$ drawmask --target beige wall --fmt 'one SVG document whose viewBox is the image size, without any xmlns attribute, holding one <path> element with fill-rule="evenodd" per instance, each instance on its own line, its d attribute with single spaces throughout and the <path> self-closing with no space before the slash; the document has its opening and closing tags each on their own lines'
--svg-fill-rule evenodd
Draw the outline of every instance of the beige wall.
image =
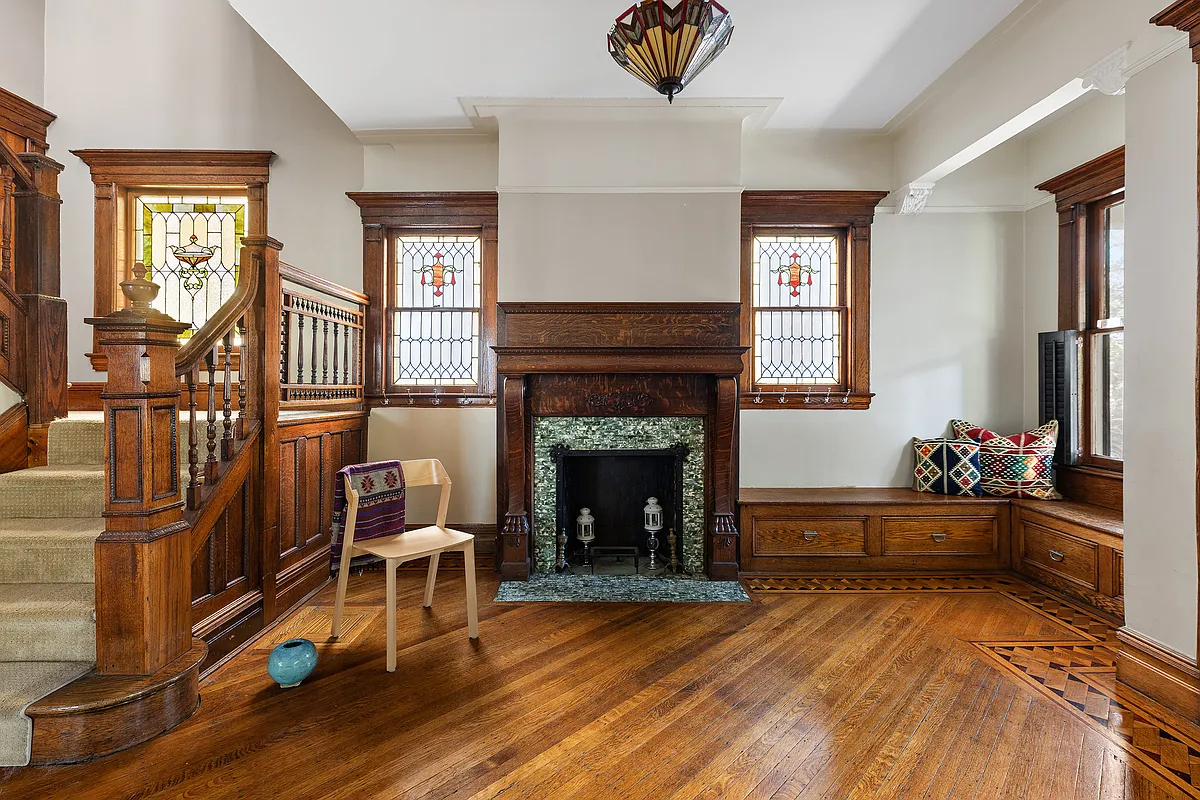
<svg viewBox="0 0 1200 800">
<path fill-rule="evenodd" d="M 1197 74 L 1186 49 L 1130 79 L 1127 89 L 1127 176 L 1126 287 L 1125 574 L 1126 620 L 1130 629 L 1194 658 L 1197 639 L 1196 447 L 1197 259 L 1196 152 Z"/>
<path fill-rule="evenodd" d="M 93 311 L 93 191 L 87 167 L 67 151 L 79 148 L 153 148 L 268 149 L 276 151 L 269 189 L 269 233 L 284 243 L 283 259 L 353 288 L 361 287 L 361 231 L 356 207 L 343 193 L 362 187 L 363 151 L 357 139 L 224 0 L 191 0 L 185 3 L 156 0 L 48 0 L 47 22 L 45 103 L 59 118 L 51 129 L 52 154 L 67 166 L 61 178 L 63 294 L 69 305 L 69 377 L 78 382 L 98 379 L 83 355 L 90 347 L 90 329 L 81 321 Z M 181 53 L 180 38 L 203 43 L 198 69 Z"/>
<path fill-rule="evenodd" d="M 3 47 L 0 47 L 0 87 L 38 105 L 44 105 L 44 32 L 46 9 L 46 0 L 0 0 L 0 19 L 4 19 Z"/>
</svg>

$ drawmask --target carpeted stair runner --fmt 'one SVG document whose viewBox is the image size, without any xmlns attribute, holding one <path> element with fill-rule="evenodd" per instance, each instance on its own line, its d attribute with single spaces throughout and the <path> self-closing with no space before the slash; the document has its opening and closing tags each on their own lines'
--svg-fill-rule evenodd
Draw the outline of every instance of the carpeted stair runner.
<svg viewBox="0 0 1200 800">
<path fill-rule="evenodd" d="M 103 422 L 101 414 L 72 414 L 69 418 L 51 423 L 48 442 L 48 466 L 0 475 L 0 766 L 22 766 L 29 762 L 32 724 L 23 712 L 31 704 L 92 669 L 95 658 L 94 542 L 103 530 Z"/>
</svg>

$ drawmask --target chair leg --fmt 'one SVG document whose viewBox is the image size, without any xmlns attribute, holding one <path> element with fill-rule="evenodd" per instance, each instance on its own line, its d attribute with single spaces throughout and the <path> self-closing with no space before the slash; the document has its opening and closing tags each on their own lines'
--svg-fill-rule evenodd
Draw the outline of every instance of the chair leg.
<svg viewBox="0 0 1200 800">
<path fill-rule="evenodd" d="M 335 639 L 339 637 L 347 588 L 350 569 L 348 563 L 339 569 L 337 588 L 331 633 L 331 637 Z"/>
<path fill-rule="evenodd" d="M 474 544 L 473 540 L 466 543 L 464 550 L 464 560 L 466 587 L 466 598 L 469 639 L 479 639 L 478 626 L 478 615 L 475 571 Z"/>
<path fill-rule="evenodd" d="M 430 558 L 428 570 L 426 586 L 423 603 L 425 608 L 431 608 L 435 585 L 440 553 L 434 553 Z"/>
<path fill-rule="evenodd" d="M 395 559 L 386 559 L 387 578 L 386 583 L 387 643 L 387 672 L 394 672 L 396 668 L 396 572 L 398 565 Z"/>
</svg>

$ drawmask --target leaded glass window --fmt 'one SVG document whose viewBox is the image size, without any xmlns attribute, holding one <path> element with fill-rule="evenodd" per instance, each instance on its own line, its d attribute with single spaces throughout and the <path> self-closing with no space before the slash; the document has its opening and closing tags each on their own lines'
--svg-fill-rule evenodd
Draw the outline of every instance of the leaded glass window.
<svg viewBox="0 0 1200 800">
<path fill-rule="evenodd" d="M 232 294 L 237 282 L 241 239 L 245 234 L 247 198 L 224 196 L 165 196 L 139 195 L 135 197 L 134 220 L 134 239 L 137 255 L 150 271 L 148 277 L 162 287 L 154 306 L 177 320 L 192 325 L 185 337 L 201 327 Z"/>
<path fill-rule="evenodd" d="M 455 387 L 474 386 L 480 384 L 482 281 L 482 237 L 478 235 L 403 235 L 396 238 L 396 305 L 393 311 L 392 381 L 395 385 L 411 387 Z"/>
<path fill-rule="evenodd" d="M 753 354 L 753 378 L 756 385 L 781 387 L 800 386 L 836 387 L 842 383 L 844 326 L 846 317 L 842 237 L 836 233 L 816 232 L 791 232 L 777 235 L 755 235 L 752 242 Z"/>
</svg>

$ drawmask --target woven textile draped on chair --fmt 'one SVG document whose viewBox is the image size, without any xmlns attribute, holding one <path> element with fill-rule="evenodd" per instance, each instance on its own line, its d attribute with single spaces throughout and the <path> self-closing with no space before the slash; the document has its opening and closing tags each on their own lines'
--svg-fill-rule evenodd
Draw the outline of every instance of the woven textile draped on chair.
<svg viewBox="0 0 1200 800">
<path fill-rule="evenodd" d="M 331 537 L 331 573 L 337 573 L 342 551 L 342 533 L 347 503 L 344 478 L 349 477 L 355 490 L 359 495 L 359 506 L 354 538 L 356 542 L 402 533 L 405 529 L 405 486 L 404 473 L 400 461 L 392 460 L 348 466 L 339 471 L 336 476 Z M 353 558 L 352 565 L 357 566 L 378 561 L 377 557 L 364 555 Z"/>
</svg>

